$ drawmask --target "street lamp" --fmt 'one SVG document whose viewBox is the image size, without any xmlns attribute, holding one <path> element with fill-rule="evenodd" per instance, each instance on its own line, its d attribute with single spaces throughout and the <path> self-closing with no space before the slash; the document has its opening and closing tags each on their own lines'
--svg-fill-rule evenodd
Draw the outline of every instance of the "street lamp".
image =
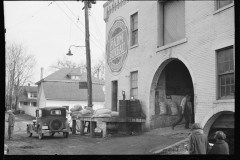
<svg viewBox="0 0 240 160">
<path fill-rule="evenodd" d="M 69 50 L 67 54 L 65 55 L 72 56 L 74 54 L 72 54 L 70 49 L 72 46 L 79 47 L 86 47 L 84 46 L 79 46 L 71 45 L 69 48 Z"/>
<path fill-rule="evenodd" d="M 92 101 L 92 87 L 91 72 L 91 66 L 90 57 L 87 53 L 86 55 L 87 65 L 87 81 L 88 97 L 88 107 L 92 107 L 93 106 Z M 69 48 L 69 50 L 67 54 L 66 55 L 71 56 L 74 54 L 72 54 L 70 49 L 72 46 L 77 47 L 86 47 L 84 46 L 79 46 L 71 45 Z M 89 54 L 91 53 L 89 52 L 88 52 Z"/>
</svg>

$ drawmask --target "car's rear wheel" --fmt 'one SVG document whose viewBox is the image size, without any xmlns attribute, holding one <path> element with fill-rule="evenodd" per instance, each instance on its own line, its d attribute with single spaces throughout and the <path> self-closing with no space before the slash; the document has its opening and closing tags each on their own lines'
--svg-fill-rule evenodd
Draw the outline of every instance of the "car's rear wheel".
<svg viewBox="0 0 240 160">
<path fill-rule="evenodd" d="M 66 138 L 67 138 L 69 133 L 67 132 L 63 132 L 63 137 Z"/>
<path fill-rule="evenodd" d="M 32 133 L 30 131 L 29 126 L 27 126 L 27 133 L 28 137 L 32 137 Z"/>
<path fill-rule="evenodd" d="M 49 126 L 52 132 L 53 131 L 58 131 L 62 130 L 63 126 L 63 122 L 62 124 L 61 120 L 57 119 L 53 119 L 49 124 Z"/>
<path fill-rule="evenodd" d="M 48 134 L 52 137 L 53 135 L 54 137 L 55 132 L 52 132 Z"/>
<path fill-rule="evenodd" d="M 42 129 L 38 128 L 38 138 L 41 140 L 42 139 L 44 135 L 41 130 Z"/>
</svg>

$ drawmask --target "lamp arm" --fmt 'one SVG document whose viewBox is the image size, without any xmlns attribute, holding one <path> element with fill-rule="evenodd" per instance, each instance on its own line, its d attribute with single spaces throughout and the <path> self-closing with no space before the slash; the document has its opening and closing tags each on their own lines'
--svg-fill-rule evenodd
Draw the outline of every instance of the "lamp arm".
<svg viewBox="0 0 240 160">
<path fill-rule="evenodd" d="M 69 51 L 72 46 L 79 47 L 86 47 L 84 46 L 80 46 L 72 45 L 69 47 Z"/>
</svg>

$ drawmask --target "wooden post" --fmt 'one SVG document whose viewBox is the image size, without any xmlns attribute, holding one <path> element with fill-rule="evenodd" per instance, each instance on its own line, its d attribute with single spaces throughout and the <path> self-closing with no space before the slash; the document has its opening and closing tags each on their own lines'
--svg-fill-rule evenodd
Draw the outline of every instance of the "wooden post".
<svg viewBox="0 0 240 160">
<path fill-rule="evenodd" d="M 95 137 L 95 130 L 96 122 L 92 121 L 90 121 L 90 137 L 93 138 Z"/>
<path fill-rule="evenodd" d="M 91 70 L 91 60 L 90 51 L 89 36 L 90 38 L 89 31 L 89 22 L 88 7 L 88 3 L 92 3 L 88 1 L 84 1 L 85 11 L 85 40 L 86 46 L 85 44 L 86 48 L 86 56 L 87 72 L 87 78 L 88 94 L 88 107 L 92 107 L 93 106 L 92 103 L 92 87 Z"/>
<path fill-rule="evenodd" d="M 85 126 L 84 125 L 84 121 L 81 120 L 80 123 L 80 135 L 84 135 L 84 130 Z"/>
<path fill-rule="evenodd" d="M 72 124 L 72 134 L 76 134 L 76 120 L 71 120 L 73 121 Z"/>
</svg>

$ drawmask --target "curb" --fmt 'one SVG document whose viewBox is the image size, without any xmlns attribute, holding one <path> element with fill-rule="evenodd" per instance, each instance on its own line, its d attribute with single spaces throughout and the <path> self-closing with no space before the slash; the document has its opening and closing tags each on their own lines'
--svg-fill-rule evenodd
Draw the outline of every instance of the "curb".
<svg viewBox="0 0 240 160">
<path fill-rule="evenodd" d="M 182 140 L 171 145 L 162 149 L 152 152 L 154 154 L 160 154 L 162 152 L 172 148 L 183 143 L 187 142 L 189 139 L 190 138 L 185 138 L 187 139 Z"/>
</svg>

